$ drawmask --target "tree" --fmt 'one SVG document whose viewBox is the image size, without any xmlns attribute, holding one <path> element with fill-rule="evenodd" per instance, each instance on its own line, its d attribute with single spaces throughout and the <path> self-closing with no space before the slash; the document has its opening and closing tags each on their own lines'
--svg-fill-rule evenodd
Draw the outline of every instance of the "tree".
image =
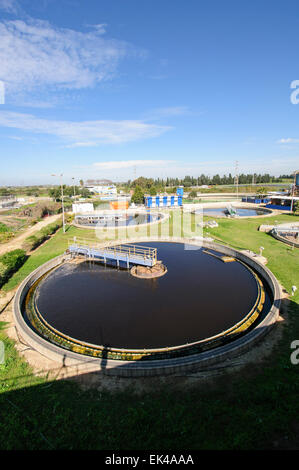
<svg viewBox="0 0 299 470">
<path fill-rule="evenodd" d="M 295 201 L 293 208 L 294 213 L 297 215 L 299 215 L 299 201 Z"/>
<path fill-rule="evenodd" d="M 54 201 L 60 201 L 61 199 L 61 189 L 58 187 L 54 187 L 56 188 L 50 188 L 48 193 L 51 198 L 53 198 Z"/>
<path fill-rule="evenodd" d="M 189 193 L 188 197 L 189 195 L 189 198 L 193 199 L 197 197 L 197 192 L 194 190 L 193 190 Z"/>
<path fill-rule="evenodd" d="M 151 186 L 149 189 L 149 194 L 153 196 L 157 194 L 157 190 L 156 190 L 155 186 Z"/>
<path fill-rule="evenodd" d="M 215 185 L 219 185 L 221 184 L 221 180 L 219 174 L 217 174 L 213 176 L 212 180 L 212 184 Z"/>
<path fill-rule="evenodd" d="M 152 178 L 139 177 L 131 183 L 131 186 L 136 188 L 138 186 L 147 190 L 154 185 L 154 182 Z"/>
<path fill-rule="evenodd" d="M 262 197 L 266 196 L 267 192 L 267 189 L 265 187 L 261 187 L 257 189 L 257 194 L 261 197 Z"/>
<path fill-rule="evenodd" d="M 142 188 L 140 186 L 136 186 L 136 187 L 132 196 L 131 201 L 133 203 L 138 204 L 142 204 L 144 201 L 144 194 Z"/>
<path fill-rule="evenodd" d="M 79 190 L 79 192 L 82 198 L 89 198 L 91 197 L 91 193 L 88 189 L 83 187 L 83 188 Z"/>
<path fill-rule="evenodd" d="M 8 188 L 0 188 L 0 196 L 7 196 L 11 194 L 7 189 Z"/>
</svg>

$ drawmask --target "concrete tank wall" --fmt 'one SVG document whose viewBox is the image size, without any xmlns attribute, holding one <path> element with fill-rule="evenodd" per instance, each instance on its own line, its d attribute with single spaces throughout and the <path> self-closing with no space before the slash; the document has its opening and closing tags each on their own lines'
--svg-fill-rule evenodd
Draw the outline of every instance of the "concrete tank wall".
<svg viewBox="0 0 299 470">
<path fill-rule="evenodd" d="M 47 357 L 65 365 L 88 365 L 89 370 L 100 371 L 107 374 L 131 377 L 140 376 L 164 375 L 191 370 L 201 370 L 237 356 L 250 349 L 268 333 L 275 323 L 279 314 L 281 293 L 279 285 L 271 271 L 256 260 L 232 248 L 212 242 L 204 242 L 203 247 L 212 249 L 241 260 L 257 271 L 266 281 L 272 293 L 274 301 L 270 310 L 264 319 L 252 330 L 244 336 L 227 345 L 216 348 L 212 350 L 184 357 L 160 360 L 128 362 L 112 360 L 106 360 L 103 367 L 103 360 L 85 356 L 66 350 L 48 342 L 33 331 L 26 323 L 22 314 L 22 304 L 30 288 L 36 280 L 48 271 L 58 265 L 66 259 L 66 255 L 59 256 L 39 267 L 26 278 L 19 287 L 14 300 L 14 318 L 16 327 L 21 337 L 36 350 Z M 200 244 L 193 239 L 169 238 L 158 238 L 130 240 L 130 243 L 163 241 L 196 245 Z M 115 245 L 122 243 L 122 240 L 118 240 Z"/>
</svg>

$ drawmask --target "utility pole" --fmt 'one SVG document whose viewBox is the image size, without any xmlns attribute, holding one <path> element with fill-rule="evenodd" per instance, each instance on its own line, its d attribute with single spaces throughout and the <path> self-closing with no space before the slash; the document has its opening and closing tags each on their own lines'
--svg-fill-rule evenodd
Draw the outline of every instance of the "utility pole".
<svg viewBox="0 0 299 470">
<path fill-rule="evenodd" d="M 237 190 L 237 201 L 238 199 L 238 190 L 239 176 L 238 161 L 236 161 L 235 168 L 235 182 Z"/>
<path fill-rule="evenodd" d="M 299 170 L 294 172 L 294 179 L 292 191 L 291 207 L 290 212 L 294 211 L 293 210 L 294 198 L 295 193 L 296 181 L 296 176 L 299 172 Z"/>
<path fill-rule="evenodd" d="M 63 187 L 62 180 L 63 174 L 60 174 L 59 177 L 60 175 L 61 192 L 62 208 L 63 227 L 63 233 L 65 233 L 65 223 L 64 206 L 64 202 Z M 57 177 L 58 175 L 54 174 L 50 175 L 53 176 Z"/>
</svg>

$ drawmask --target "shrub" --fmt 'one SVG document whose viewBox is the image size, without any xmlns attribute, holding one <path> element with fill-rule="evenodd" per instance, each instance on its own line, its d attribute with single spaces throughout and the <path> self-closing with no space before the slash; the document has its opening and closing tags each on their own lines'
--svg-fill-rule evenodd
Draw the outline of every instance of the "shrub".
<svg viewBox="0 0 299 470">
<path fill-rule="evenodd" d="M 132 196 L 131 201 L 132 203 L 141 204 L 143 203 L 144 199 L 144 194 L 142 188 L 140 186 L 136 186 L 134 193 Z"/>
<path fill-rule="evenodd" d="M 50 215 L 59 213 L 61 210 L 61 204 L 53 202 L 38 202 L 38 203 L 28 206 L 24 208 L 20 211 L 21 215 L 27 216 L 32 218 L 35 219 L 40 219 L 46 216 L 46 215 Z"/>
<path fill-rule="evenodd" d="M 50 236 L 51 235 L 57 231 L 57 229 L 62 225 L 58 223 L 53 223 L 48 225 L 42 229 L 41 229 L 40 233 L 41 233 L 46 237 Z"/>
<path fill-rule="evenodd" d="M 149 188 L 149 194 L 153 196 L 156 195 L 157 195 L 157 191 L 156 187 L 152 186 Z"/>
<path fill-rule="evenodd" d="M 5 243 L 10 240 L 14 236 L 13 232 L 7 232 L 1 233 L 0 231 L 0 243 Z"/>
<path fill-rule="evenodd" d="M 37 239 L 38 238 L 34 235 L 27 237 L 22 245 L 23 249 L 28 250 L 26 251 L 30 251 L 33 250 L 38 244 Z"/>
<path fill-rule="evenodd" d="M 189 193 L 188 197 L 192 199 L 195 199 L 197 196 L 197 192 L 194 190 L 193 190 Z"/>
<path fill-rule="evenodd" d="M 1 284 L 1 279 L 4 278 L 6 270 L 7 270 L 7 268 L 4 263 L 0 262 L 0 286 Z"/>
<path fill-rule="evenodd" d="M 27 258 L 25 251 L 20 249 L 17 249 L 0 256 L 0 286 L 7 282 L 10 277 L 23 265 Z"/>
<path fill-rule="evenodd" d="M 61 222 L 60 220 L 56 222 L 48 225 L 33 235 L 26 238 L 22 246 L 25 250 L 30 251 L 34 250 L 36 248 L 41 244 L 51 235 L 57 231 L 62 225 L 62 220 Z"/>
<path fill-rule="evenodd" d="M 66 223 L 70 223 L 69 224 L 73 222 L 74 220 L 75 215 L 73 214 L 67 214 L 66 219 Z"/>
<path fill-rule="evenodd" d="M 45 237 L 49 237 L 47 236 L 51 235 L 52 232 L 51 231 L 50 226 L 47 226 L 45 227 L 38 232 L 39 233 L 43 235 Z"/>
<path fill-rule="evenodd" d="M 0 222 L 0 233 L 4 233 L 5 231 L 5 233 L 10 231 L 9 229 L 4 223 Z"/>
</svg>

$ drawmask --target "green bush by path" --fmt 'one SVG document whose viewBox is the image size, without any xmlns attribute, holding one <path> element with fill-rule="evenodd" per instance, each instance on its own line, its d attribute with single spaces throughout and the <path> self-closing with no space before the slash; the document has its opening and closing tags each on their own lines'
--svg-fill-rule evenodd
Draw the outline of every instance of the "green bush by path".
<svg viewBox="0 0 299 470">
<path fill-rule="evenodd" d="M 30 236 L 26 238 L 22 246 L 25 250 L 30 251 L 31 251 L 35 249 L 44 242 L 47 238 L 58 230 L 62 225 L 62 221 L 58 221 L 56 222 L 48 225 L 33 235 Z"/>
<path fill-rule="evenodd" d="M 63 233 L 62 229 L 59 229 L 53 237 L 49 239 L 46 243 L 38 247 L 37 250 L 30 255 L 22 267 L 11 278 L 3 287 L 3 291 L 8 291 L 16 287 L 19 283 L 23 281 L 27 275 L 28 275 L 38 267 L 44 263 L 57 256 L 63 253 L 66 249 L 68 245 L 67 243 L 68 235 Z"/>
<path fill-rule="evenodd" d="M 4 232 L 0 233 L 0 243 L 6 243 L 12 238 L 13 238 L 14 235 L 12 231 L 7 231 L 9 232 Z"/>
<path fill-rule="evenodd" d="M 0 258 L 0 287 L 7 282 L 10 277 L 23 265 L 27 257 L 25 251 L 20 249 L 17 249 L 4 254 Z"/>
<path fill-rule="evenodd" d="M 11 229 L 6 225 L 4 223 L 0 222 L 0 243 L 5 243 L 10 239 L 13 237 L 13 233 Z"/>
<path fill-rule="evenodd" d="M 5 233 L 10 231 L 10 230 L 4 223 L 0 222 L 0 233 Z"/>
</svg>

